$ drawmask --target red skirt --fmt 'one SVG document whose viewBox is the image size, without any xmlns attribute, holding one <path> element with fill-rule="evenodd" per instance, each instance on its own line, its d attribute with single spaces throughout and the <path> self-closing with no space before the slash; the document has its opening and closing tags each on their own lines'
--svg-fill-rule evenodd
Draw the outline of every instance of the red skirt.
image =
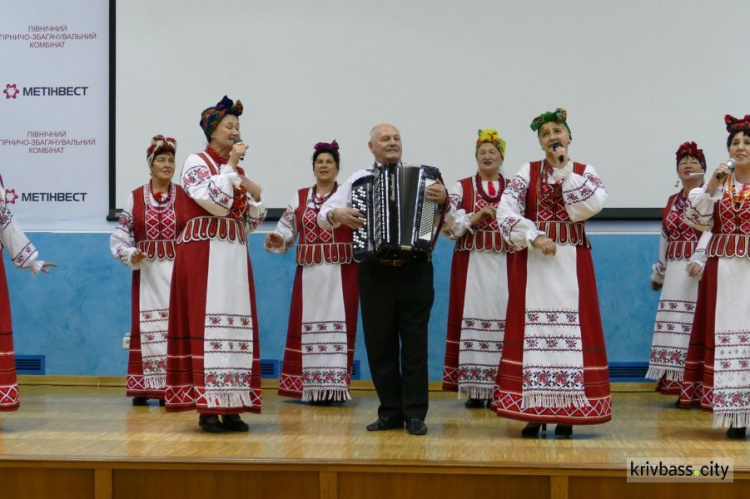
<svg viewBox="0 0 750 499">
<path fill-rule="evenodd" d="M 504 347 L 493 402 L 499 416 L 534 423 L 551 423 L 571 425 L 600 424 L 611 420 L 611 400 L 608 367 L 594 271 L 590 249 L 580 244 L 576 249 L 576 263 L 579 298 L 578 304 L 583 356 L 584 382 L 584 393 L 590 405 L 586 407 L 522 407 L 522 371 L 524 351 L 524 335 L 526 324 L 526 294 L 528 249 L 514 254 L 513 270 L 509 282 L 509 299 Z"/>
<path fill-rule="evenodd" d="M 3 260 L 0 254 L 0 411 L 16 411 L 19 407 L 19 401 L 12 333 L 11 312 L 9 294 Z"/>
<path fill-rule="evenodd" d="M 302 375 L 302 313 L 304 305 L 302 294 L 302 277 L 304 266 L 298 265 L 296 271 L 291 302 L 287 336 L 280 383 L 278 395 L 297 399 L 301 399 L 303 394 Z M 346 321 L 347 337 L 347 371 L 351 376 L 356 338 L 359 290 L 358 281 L 358 264 L 344 264 L 340 264 Z"/>
<path fill-rule="evenodd" d="M 167 348 L 166 411 L 173 412 L 195 410 L 202 414 L 239 414 L 243 412 L 261 412 L 260 352 L 256 300 L 251 263 L 247 254 L 247 279 L 252 319 L 252 337 L 253 347 L 251 372 L 248 389 L 251 404 L 229 407 L 209 407 L 205 400 L 205 388 L 204 349 L 207 291 L 211 240 L 202 240 L 179 244 L 177 249 L 171 285 L 169 322 Z M 247 252 L 247 247 L 243 244 L 239 245 Z"/>
</svg>

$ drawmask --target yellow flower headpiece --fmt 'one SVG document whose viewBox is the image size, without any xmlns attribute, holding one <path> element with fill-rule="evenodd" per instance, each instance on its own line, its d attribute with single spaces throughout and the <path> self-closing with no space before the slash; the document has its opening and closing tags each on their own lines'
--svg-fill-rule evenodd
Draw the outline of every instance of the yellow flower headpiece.
<svg viewBox="0 0 750 499">
<path fill-rule="evenodd" d="M 506 142 L 498 136 L 498 131 L 494 129 L 478 129 L 478 138 L 476 142 L 476 151 L 482 143 L 490 143 L 494 145 L 499 151 L 504 160 L 506 146 Z"/>
</svg>

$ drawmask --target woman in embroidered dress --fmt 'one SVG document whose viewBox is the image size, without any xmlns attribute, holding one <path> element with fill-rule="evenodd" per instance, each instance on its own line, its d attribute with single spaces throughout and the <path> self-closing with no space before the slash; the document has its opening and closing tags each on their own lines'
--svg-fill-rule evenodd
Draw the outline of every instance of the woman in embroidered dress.
<svg viewBox="0 0 750 499">
<path fill-rule="evenodd" d="M 10 300 L 2 255 L 0 255 L 0 411 L 16 411 L 19 407 L 19 399 L 15 365 L 15 358 L 13 344 Z M 30 270 L 35 277 L 40 272 L 49 273 L 49 267 L 56 267 L 55 262 L 37 260 L 38 252 L 14 220 L 7 203 L 14 203 L 18 196 L 12 190 L 7 195 L 3 181 L 0 175 L 0 249 L 5 248 L 9 257 L 17 268 Z"/>
<path fill-rule="evenodd" d="M 153 137 L 147 152 L 147 160 L 151 173 L 151 181 L 131 192 L 110 240 L 110 248 L 114 256 L 133 269 L 130 344 L 126 395 L 132 398 L 133 406 L 147 405 L 147 399 L 158 399 L 163 406 L 166 379 L 167 337 L 170 288 L 175 250 L 175 240 L 184 227 L 184 190 L 172 183 L 175 167 L 176 140 L 158 135 Z"/>
<path fill-rule="evenodd" d="M 658 380 L 656 390 L 663 394 L 679 395 L 684 372 L 686 356 L 698 292 L 699 274 L 691 276 L 688 269 L 693 254 L 700 238 L 700 232 L 689 226 L 685 219 L 685 211 L 688 206 L 687 197 L 689 192 L 702 184 L 706 165 L 705 156 L 695 142 L 685 142 L 676 151 L 677 173 L 683 189 L 670 197 L 664 210 L 660 245 L 659 260 L 653 267 L 651 278 L 652 290 L 662 290 L 655 325 L 648 372 L 646 377 Z M 679 396 L 676 403 L 679 407 Z"/>
<path fill-rule="evenodd" d="M 536 437 L 542 424 L 556 423 L 555 436 L 571 437 L 572 425 L 605 423 L 611 419 L 611 400 L 605 347 L 589 241 L 584 231 L 584 221 L 600 211 L 608 196 L 593 166 L 570 162 L 567 149 L 572 139 L 564 110 L 558 109 L 535 118 L 531 125 L 546 156 L 544 160 L 524 164 L 504 192 L 498 211 L 498 220 L 506 242 L 515 250 L 511 272 L 505 340 L 494 401 L 500 416 L 529 422 L 522 432 L 523 436 Z"/>
<path fill-rule="evenodd" d="M 242 104 L 223 97 L 218 104 L 203 111 L 200 122 L 208 143 L 206 151 L 188 156 L 182 169 L 182 184 L 188 199 L 186 205 L 187 225 L 178 239 L 171 291 L 168 345 L 166 405 L 168 411 L 198 410 L 200 427 L 206 432 L 248 431 L 248 425 L 239 417 L 242 412 L 260 412 L 261 404 L 258 323 L 252 270 L 247 249 L 247 234 L 257 228 L 265 218 L 266 210 L 261 199 L 261 188 L 246 177 L 245 172 L 238 164 L 248 148 L 241 142 L 239 117 L 243 110 Z"/>
<path fill-rule="evenodd" d="M 350 400 L 349 389 L 356 335 L 359 289 L 358 284 L 358 266 L 352 259 L 352 230 L 344 226 L 328 230 L 320 229 L 316 219 L 321 206 L 337 189 L 336 177 L 339 171 L 339 147 L 335 140 L 331 143 L 317 143 L 312 159 L 316 185 L 298 190 L 273 232 L 268 233 L 265 242 L 266 250 L 279 254 L 286 253 L 299 234 L 300 239 L 296 252 L 297 269 L 294 283 L 285 352 L 278 395 L 300 399 L 319 405 L 328 405 L 332 402 Z"/>
<path fill-rule="evenodd" d="M 494 129 L 478 130 L 479 137 L 476 143 L 475 154 L 478 170 L 475 175 L 458 181 L 450 192 L 450 206 L 442 233 L 449 239 L 456 241 L 452 263 L 443 387 L 443 391 L 457 391 L 460 397 L 467 397 L 466 408 L 482 408 L 491 400 L 502 352 L 508 294 L 508 276 L 510 268 L 510 259 L 496 219 L 496 213 L 506 182 L 500 171 L 504 158 L 506 144 Z"/>
<path fill-rule="evenodd" d="M 729 427 L 727 433 L 728 438 L 745 439 L 747 425 L 750 421 L 750 315 L 747 299 L 747 290 L 750 285 L 750 115 L 737 119 L 727 115 L 725 121 L 729 133 L 727 147 L 731 161 L 720 164 L 704 187 L 692 189 L 685 218 L 697 229 L 709 232 L 705 253 L 705 267 L 699 287 L 697 306 L 688 350 L 680 403 L 682 407 L 698 407 L 713 414 L 713 427 Z"/>
</svg>

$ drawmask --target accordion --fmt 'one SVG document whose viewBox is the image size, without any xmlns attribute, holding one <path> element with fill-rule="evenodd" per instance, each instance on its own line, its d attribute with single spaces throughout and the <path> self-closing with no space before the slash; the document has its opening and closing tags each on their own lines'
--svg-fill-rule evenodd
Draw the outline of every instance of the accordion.
<svg viewBox="0 0 750 499">
<path fill-rule="evenodd" d="M 441 179 L 439 169 L 424 165 L 389 164 L 375 167 L 372 175 L 368 175 L 355 180 L 352 185 L 351 198 L 352 207 L 361 212 L 365 217 L 364 225 L 353 233 L 353 256 L 356 261 L 409 258 L 429 259 L 442 217 L 437 202 L 426 199 L 426 188 Z"/>
</svg>

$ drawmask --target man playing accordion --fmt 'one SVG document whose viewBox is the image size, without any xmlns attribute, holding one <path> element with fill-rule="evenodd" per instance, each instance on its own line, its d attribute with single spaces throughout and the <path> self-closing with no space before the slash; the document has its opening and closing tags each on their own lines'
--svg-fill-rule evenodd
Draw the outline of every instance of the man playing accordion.
<svg viewBox="0 0 750 499">
<path fill-rule="evenodd" d="M 434 298 L 433 269 L 429 254 L 405 251 L 395 257 L 392 253 L 387 256 L 365 261 L 359 267 L 360 299 L 365 340 L 372 377 L 379 399 L 378 419 L 367 427 L 368 432 L 405 428 L 411 435 L 423 435 L 428 432 L 424 421 L 428 407 L 427 339 L 429 317 Z M 318 216 L 318 224 L 325 229 L 344 225 L 356 231 L 362 228 L 366 221 L 363 213 L 352 207 L 352 184 L 365 176 L 372 176 L 375 170 L 384 165 L 404 165 L 401 161 L 402 145 L 399 130 L 391 124 L 375 125 L 370 134 L 369 148 L 375 160 L 373 167 L 355 172 L 322 207 Z M 443 184 L 439 182 L 424 188 L 424 200 L 445 206 L 447 192 Z"/>
</svg>

